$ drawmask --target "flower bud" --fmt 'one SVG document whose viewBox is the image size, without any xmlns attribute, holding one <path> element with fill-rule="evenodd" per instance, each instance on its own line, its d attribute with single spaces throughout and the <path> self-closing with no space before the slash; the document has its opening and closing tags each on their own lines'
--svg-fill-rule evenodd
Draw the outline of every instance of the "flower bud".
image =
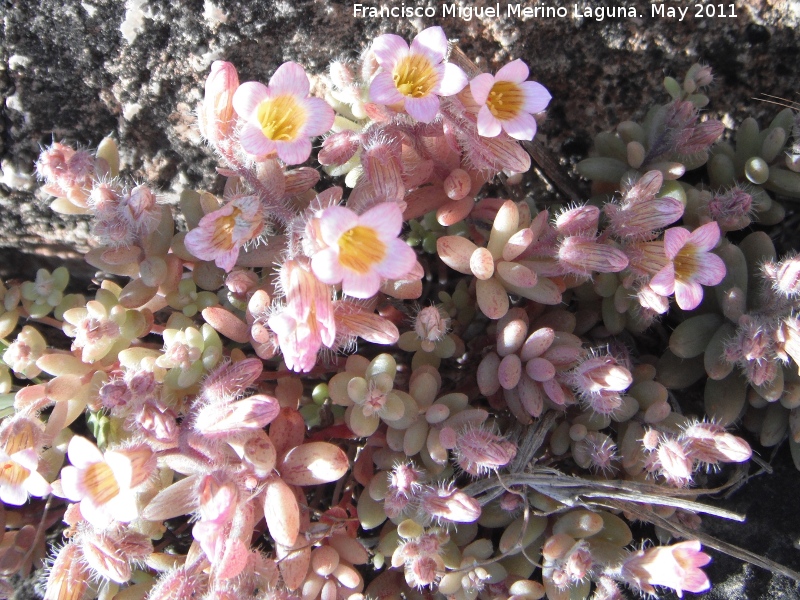
<svg viewBox="0 0 800 600">
<path fill-rule="evenodd" d="M 205 83 L 205 96 L 199 111 L 199 120 L 201 132 L 212 144 L 217 144 L 232 133 L 235 124 L 232 100 L 234 93 L 239 86 L 238 74 L 234 66 L 230 63 L 223 61 L 215 61 L 211 67 L 211 71 Z"/>
</svg>

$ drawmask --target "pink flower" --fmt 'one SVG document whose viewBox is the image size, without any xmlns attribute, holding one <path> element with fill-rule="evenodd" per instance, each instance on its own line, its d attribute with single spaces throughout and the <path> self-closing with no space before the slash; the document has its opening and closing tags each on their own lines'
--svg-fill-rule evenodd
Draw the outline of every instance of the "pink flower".
<svg viewBox="0 0 800 600">
<path fill-rule="evenodd" d="M 419 33 L 409 46 L 400 36 L 389 34 L 382 35 L 374 40 L 372 48 L 377 61 L 382 69 L 374 78 L 370 86 L 370 98 L 375 102 L 388 105 L 403 104 L 407 113 L 419 121 L 429 123 L 434 120 L 439 109 L 439 96 L 452 96 L 461 91 L 467 84 L 467 78 L 462 69 L 451 63 L 444 62 L 447 51 L 447 39 L 442 28 L 437 26 L 428 28 Z"/>
<path fill-rule="evenodd" d="M 284 309 L 271 315 L 267 324 L 278 336 L 279 344 L 287 366 L 290 370 L 308 372 L 315 366 L 317 354 L 323 345 L 330 348 L 334 347 L 336 332 L 331 288 L 320 282 L 310 270 L 306 262 L 299 260 L 287 260 L 280 270 L 280 282 L 287 299 L 287 304 Z"/>
<path fill-rule="evenodd" d="M 310 86 L 308 78 L 302 66 L 293 62 L 286 62 L 278 68 L 266 86 L 258 82 L 247 82 L 238 87 L 233 96 L 233 108 L 244 122 L 240 134 L 240 142 L 244 150 L 252 155 L 263 156 L 277 152 L 279 158 L 286 164 L 298 164 L 304 162 L 311 153 L 311 138 L 325 133 L 331 128 L 335 116 L 333 110 L 321 99 L 308 97 Z"/>
<path fill-rule="evenodd" d="M 474 99 L 480 107 L 477 123 L 479 135 L 486 137 L 496 137 L 503 130 L 512 137 L 519 140 L 532 140 L 537 130 L 537 123 L 532 115 L 545 110 L 551 98 L 546 88 L 537 82 L 527 81 L 529 70 L 527 65 L 522 60 L 518 59 L 501 68 L 494 77 L 488 73 L 480 74 L 470 81 L 470 90 Z"/>
<path fill-rule="evenodd" d="M 135 520 L 139 513 L 135 488 L 147 479 L 155 467 L 153 452 L 146 445 L 124 450 L 110 450 L 103 454 L 91 441 L 76 435 L 70 441 L 67 452 L 71 465 L 63 468 L 61 474 L 61 487 L 64 497 L 75 502 L 80 502 L 81 516 L 97 528 L 104 528 L 116 521 L 125 523 Z"/>
<path fill-rule="evenodd" d="M 699 305 L 703 297 L 702 285 L 713 286 L 721 282 L 726 272 L 724 262 L 717 256 L 710 252 L 720 240 L 720 230 L 717 222 L 710 222 L 690 232 L 684 228 L 676 227 L 668 229 L 664 236 L 664 250 L 669 262 L 654 276 L 649 285 L 652 290 L 661 295 L 668 296 L 674 292 L 678 306 L 685 310 L 692 310 Z"/>
<path fill-rule="evenodd" d="M 265 222 L 260 203 L 256 196 L 237 196 L 221 208 L 206 215 L 200 220 L 198 227 L 190 231 L 185 237 L 185 247 L 200 260 L 214 261 L 217 266 L 228 272 L 232 270 L 238 258 L 240 248 L 260 234 Z"/>
<path fill-rule="evenodd" d="M 320 281 L 331 285 L 341 283 L 343 292 L 357 298 L 370 298 L 378 292 L 382 279 L 397 279 L 407 274 L 416 264 L 416 254 L 404 241 L 398 238 L 403 222 L 402 213 L 395 203 L 381 203 L 359 216 L 348 208 L 337 206 L 326 208 L 319 217 L 318 229 L 320 236 L 327 247 L 313 255 L 311 265 L 314 273 Z"/>
<path fill-rule="evenodd" d="M 701 551 L 701 543 L 697 540 L 690 540 L 670 546 L 654 547 L 645 551 L 641 550 L 630 555 L 622 565 L 622 577 L 628 583 L 634 585 L 646 593 L 655 593 L 654 586 L 664 586 L 674 589 L 679 597 L 686 591 L 697 593 L 710 589 L 709 579 L 700 567 L 707 565 L 711 560 L 709 556 Z"/>
<path fill-rule="evenodd" d="M 29 494 L 38 497 L 43 497 L 50 493 L 51 489 L 49 484 L 38 471 L 39 457 L 35 449 L 31 448 L 23 448 L 8 454 L 6 449 L 0 449 L 0 500 L 9 505 L 20 506 L 26 503 Z"/>
</svg>

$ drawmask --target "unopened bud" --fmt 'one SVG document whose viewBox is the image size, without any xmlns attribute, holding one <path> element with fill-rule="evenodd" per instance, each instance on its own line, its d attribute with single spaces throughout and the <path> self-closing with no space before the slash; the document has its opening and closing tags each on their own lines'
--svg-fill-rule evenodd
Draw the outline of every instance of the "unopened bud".
<svg viewBox="0 0 800 600">
<path fill-rule="evenodd" d="M 231 63 L 223 61 L 214 61 L 211 66 L 211 70 L 205 84 L 205 96 L 201 107 L 199 116 L 201 132 L 212 144 L 216 144 L 232 133 L 234 125 L 234 111 L 232 101 L 234 93 L 239 86 L 239 79 L 236 69 Z"/>
</svg>

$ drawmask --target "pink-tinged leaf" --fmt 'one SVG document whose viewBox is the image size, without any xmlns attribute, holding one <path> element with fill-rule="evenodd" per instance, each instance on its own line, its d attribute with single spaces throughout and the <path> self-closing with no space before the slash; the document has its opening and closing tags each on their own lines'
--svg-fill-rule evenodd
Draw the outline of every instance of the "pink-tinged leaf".
<svg viewBox="0 0 800 600">
<path fill-rule="evenodd" d="M 442 206 L 437 211 L 437 222 L 443 226 L 449 226 L 460 222 L 468 216 L 474 207 L 474 200 L 471 194 L 458 200 L 448 202 Z"/>
<path fill-rule="evenodd" d="M 502 258 L 505 261 L 512 261 L 525 251 L 535 239 L 533 231 L 529 228 L 525 228 L 512 235 L 503 249 Z"/>
<path fill-rule="evenodd" d="M 276 550 L 278 566 L 285 585 L 291 591 L 298 589 L 306 579 L 311 559 L 311 548 L 305 540 L 298 540 L 294 545 L 277 545 Z"/>
<path fill-rule="evenodd" d="M 544 406 L 544 395 L 540 386 L 525 373 L 522 376 L 517 389 L 519 395 L 519 399 L 526 412 L 537 419 L 541 414 Z"/>
<path fill-rule="evenodd" d="M 249 341 L 250 337 L 250 329 L 247 324 L 224 308 L 217 306 L 203 309 L 202 314 L 204 319 L 219 333 L 237 343 L 245 343 Z"/>
<path fill-rule="evenodd" d="M 531 288 L 535 286 L 537 282 L 537 274 L 521 264 L 502 261 L 497 264 L 497 272 L 502 281 L 521 288 Z"/>
<path fill-rule="evenodd" d="M 279 463 L 278 468 L 282 477 L 288 484 L 301 486 L 316 485 L 337 481 L 349 470 L 350 466 L 347 456 L 342 449 L 328 442 L 309 442 L 296 447 L 289 451 Z"/>
<path fill-rule="evenodd" d="M 480 280 L 488 280 L 494 273 L 494 260 L 490 252 L 485 248 L 476 248 L 470 258 L 470 269 L 475 276 Z"/>
<path fill-rule="evenodd" d="M 299 534 L 300 524 L 300 509 L 294 493 L 286 482 L 279 478 L 273 478 L 266 483 L 264 493 L 264 513 L 270 534 L 277 543 L 286 546 L 294 545 Z"/>
<path fill-rule="evenodd" d="M 335 316 L 337 328 L 370 342 L 379 344 L 390 345 L 397 342 L 400 334 L 396 326 L 390 321 L 376 314 L 363 311 L 338 311 Z"/>
<path fill-rule="evenodd" d="M 215 436 L 234 436 L 242 430 L 260 430 L 274 420 L 280 412 L 280 406 L 276 398 L 264 395 L 257 395 L 228 404 L 220 406 L 212 404 L 205 407 L 198 413 L 194 425 L 195 429 L 205 435 Z"/>
<path fill-rule="evenodd" d="M 498 319 L 504 316 L 508 312 L 509 304 L 508 293 L 504 287 L 497 281 L 493 278 L 485 280 L 478 280 L 476 286 L 476 296 L 479 307 L 484 314 L 491 319 Z"/>
<path fill-rule="evenodd" d="M 246 566 L 250 555 L 249 549 L 242 541 L 235 539 L 228 539 L 225 546 L 225 550 L 221 560 L 220 564 L 215 565 L 215 576 L 221 580 L 227 580 L 232 579 L 242 573 Z"/>
<path fill-rule="evenodd" d="M 270 426 L 269 435 L 279 456 L 291 449 L 302 444 L 305 437 L 306 427 L 305 422 L 302 416 L 295 408 L 289 407 L 283 407 L 278 415 Z"/>
<path fill-rule="evenodd" d="M 519 382 L 522 372 L 522 365 L 519 356 L 515 354 L 509 354 L 502 359 L 498 368 L 498 378 L 501 386 L 506 390 L 515 388 Z"/>
<path fill-rule="evenodd" d="M 477 248 L 476 244 L 465 238 L 457 236 L 443 236 L 437 240 L 437 252 L 444 263 L 458 272 L 471 275 L 470 260 L 473 253 Z"/>
<path fill-rule="evenodd" d="M 477 380 L 479 388 L 482 394 L 486 396 L 490 396 L 495 393 L 500 389 L 501 385 L 499 378 L 498 371 L 500 364 L 500 359 L 498 355 L 493 352 L 489 352 L 483 359 L 479 365 L 477 372 Z"/>
</svg>

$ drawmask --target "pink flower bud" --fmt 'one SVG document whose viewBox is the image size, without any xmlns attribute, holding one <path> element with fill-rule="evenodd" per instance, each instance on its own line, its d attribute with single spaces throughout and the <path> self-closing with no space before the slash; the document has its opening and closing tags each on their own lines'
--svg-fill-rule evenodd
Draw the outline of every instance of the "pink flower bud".
<svg viewBox="0 0 800 600">
<path fill-rule="evenodd" d="M 596 234 L 599 221 L 600 210 L 595 206 L 587 205 L 569 209 L 563 212 L 556 217 L 555 228 L 560 235 L 567 236 L 577 236 L 581 235 L 592 236 Z"/>
<path fill-rule="evenodd" d="M 458 432 L 454 452 L 458 465 L 466 472 L 472 475 L 480 475 L 505 466 L 516 456 L 517 450 L 516 445 L 483 427 L 471 427 Z"/>
<path fill-rule="evenodd" d="M 593 238 L 580 236 L 570 236 L 563 240 L 558 249 L 557 258 L 562 269 L 567 273 L 586 276 L 596 273 L 609 273 L 622 271 L 628 264 L 628 259 L 624 252 L 610 245 L 596 242 Z"/>
<path fill-rule="evenodd" d="M 240 361 L 224 363 L 211 372 L 202 383 L 199 396 L 212 403 L 234 400 L 243 394 L 247 388 L 254 384 L 263 371 L 263 363 L 259 359 L 249 358 Z"/>
<path fill-rule="evenodd" d="M 276 418 L 280 410 L 280 406 L 277 400 L 271 396 L 257 395 L 226 405 L 209 405 L 202 408 L 197 414 L 194 424 L 195 430 L 204 435 L 218 437 L 236 436 L 236 434 L 245 430 L 255 430 L 263 428 Z"/>
<path fill-rule="evenodd" d="M 218 144 L 232 133 L 235 123 L 234 112 L 232 100 L 234 92 L 239 88 L 239 81 L 237 71 L 232 64 L 224 61 L 216 61 L 211 65 L 211 70 L 205 84 L 205 96 L 198 115 L 202 134 L 213 144 Z"/>
<path fill-rule="evenodd" d="M 683 591 L 698 593 L 710 589 L 709 579 L 700 568 L 710 562 L 710 557 L 701 551 L 701 543 L 695 539 L 668 546 L 656 547 L 632 553 L 623 563 L 621 573 L 626 583 L 634 586 L 645 593 L 655 594 L 654 586 L 664 586 L 674 589 L 681 598 Z"/>
<path fill-rule="evenodd" d="M 435 520 L 468 523 L 475 522 L 480 517 L 481 511 L 480 504 L 473 498 L 453 487 L 445 485 L 438 487 L 424 486 L 419 496 L 419 510 L 425 518 Z"/>
<path fill-rule="evenodd" d="M 342 165 L 352 158 L 360 146 L 360 134 L 346 130 L 334 134 L 326 138 L 322 143 L 322 147 L 318 155 L 319 162 L 323 165 Z"/>
<path fill-rule="evenodd" d="M 421 342 L 422 349 L 427 352 L 433 352 L 436 342 L 442 340 L 447 333 L 450 319 L 436 306 L 429 306 L 420 310 L 414 322 L 414 329 Z"/>
</svg>

